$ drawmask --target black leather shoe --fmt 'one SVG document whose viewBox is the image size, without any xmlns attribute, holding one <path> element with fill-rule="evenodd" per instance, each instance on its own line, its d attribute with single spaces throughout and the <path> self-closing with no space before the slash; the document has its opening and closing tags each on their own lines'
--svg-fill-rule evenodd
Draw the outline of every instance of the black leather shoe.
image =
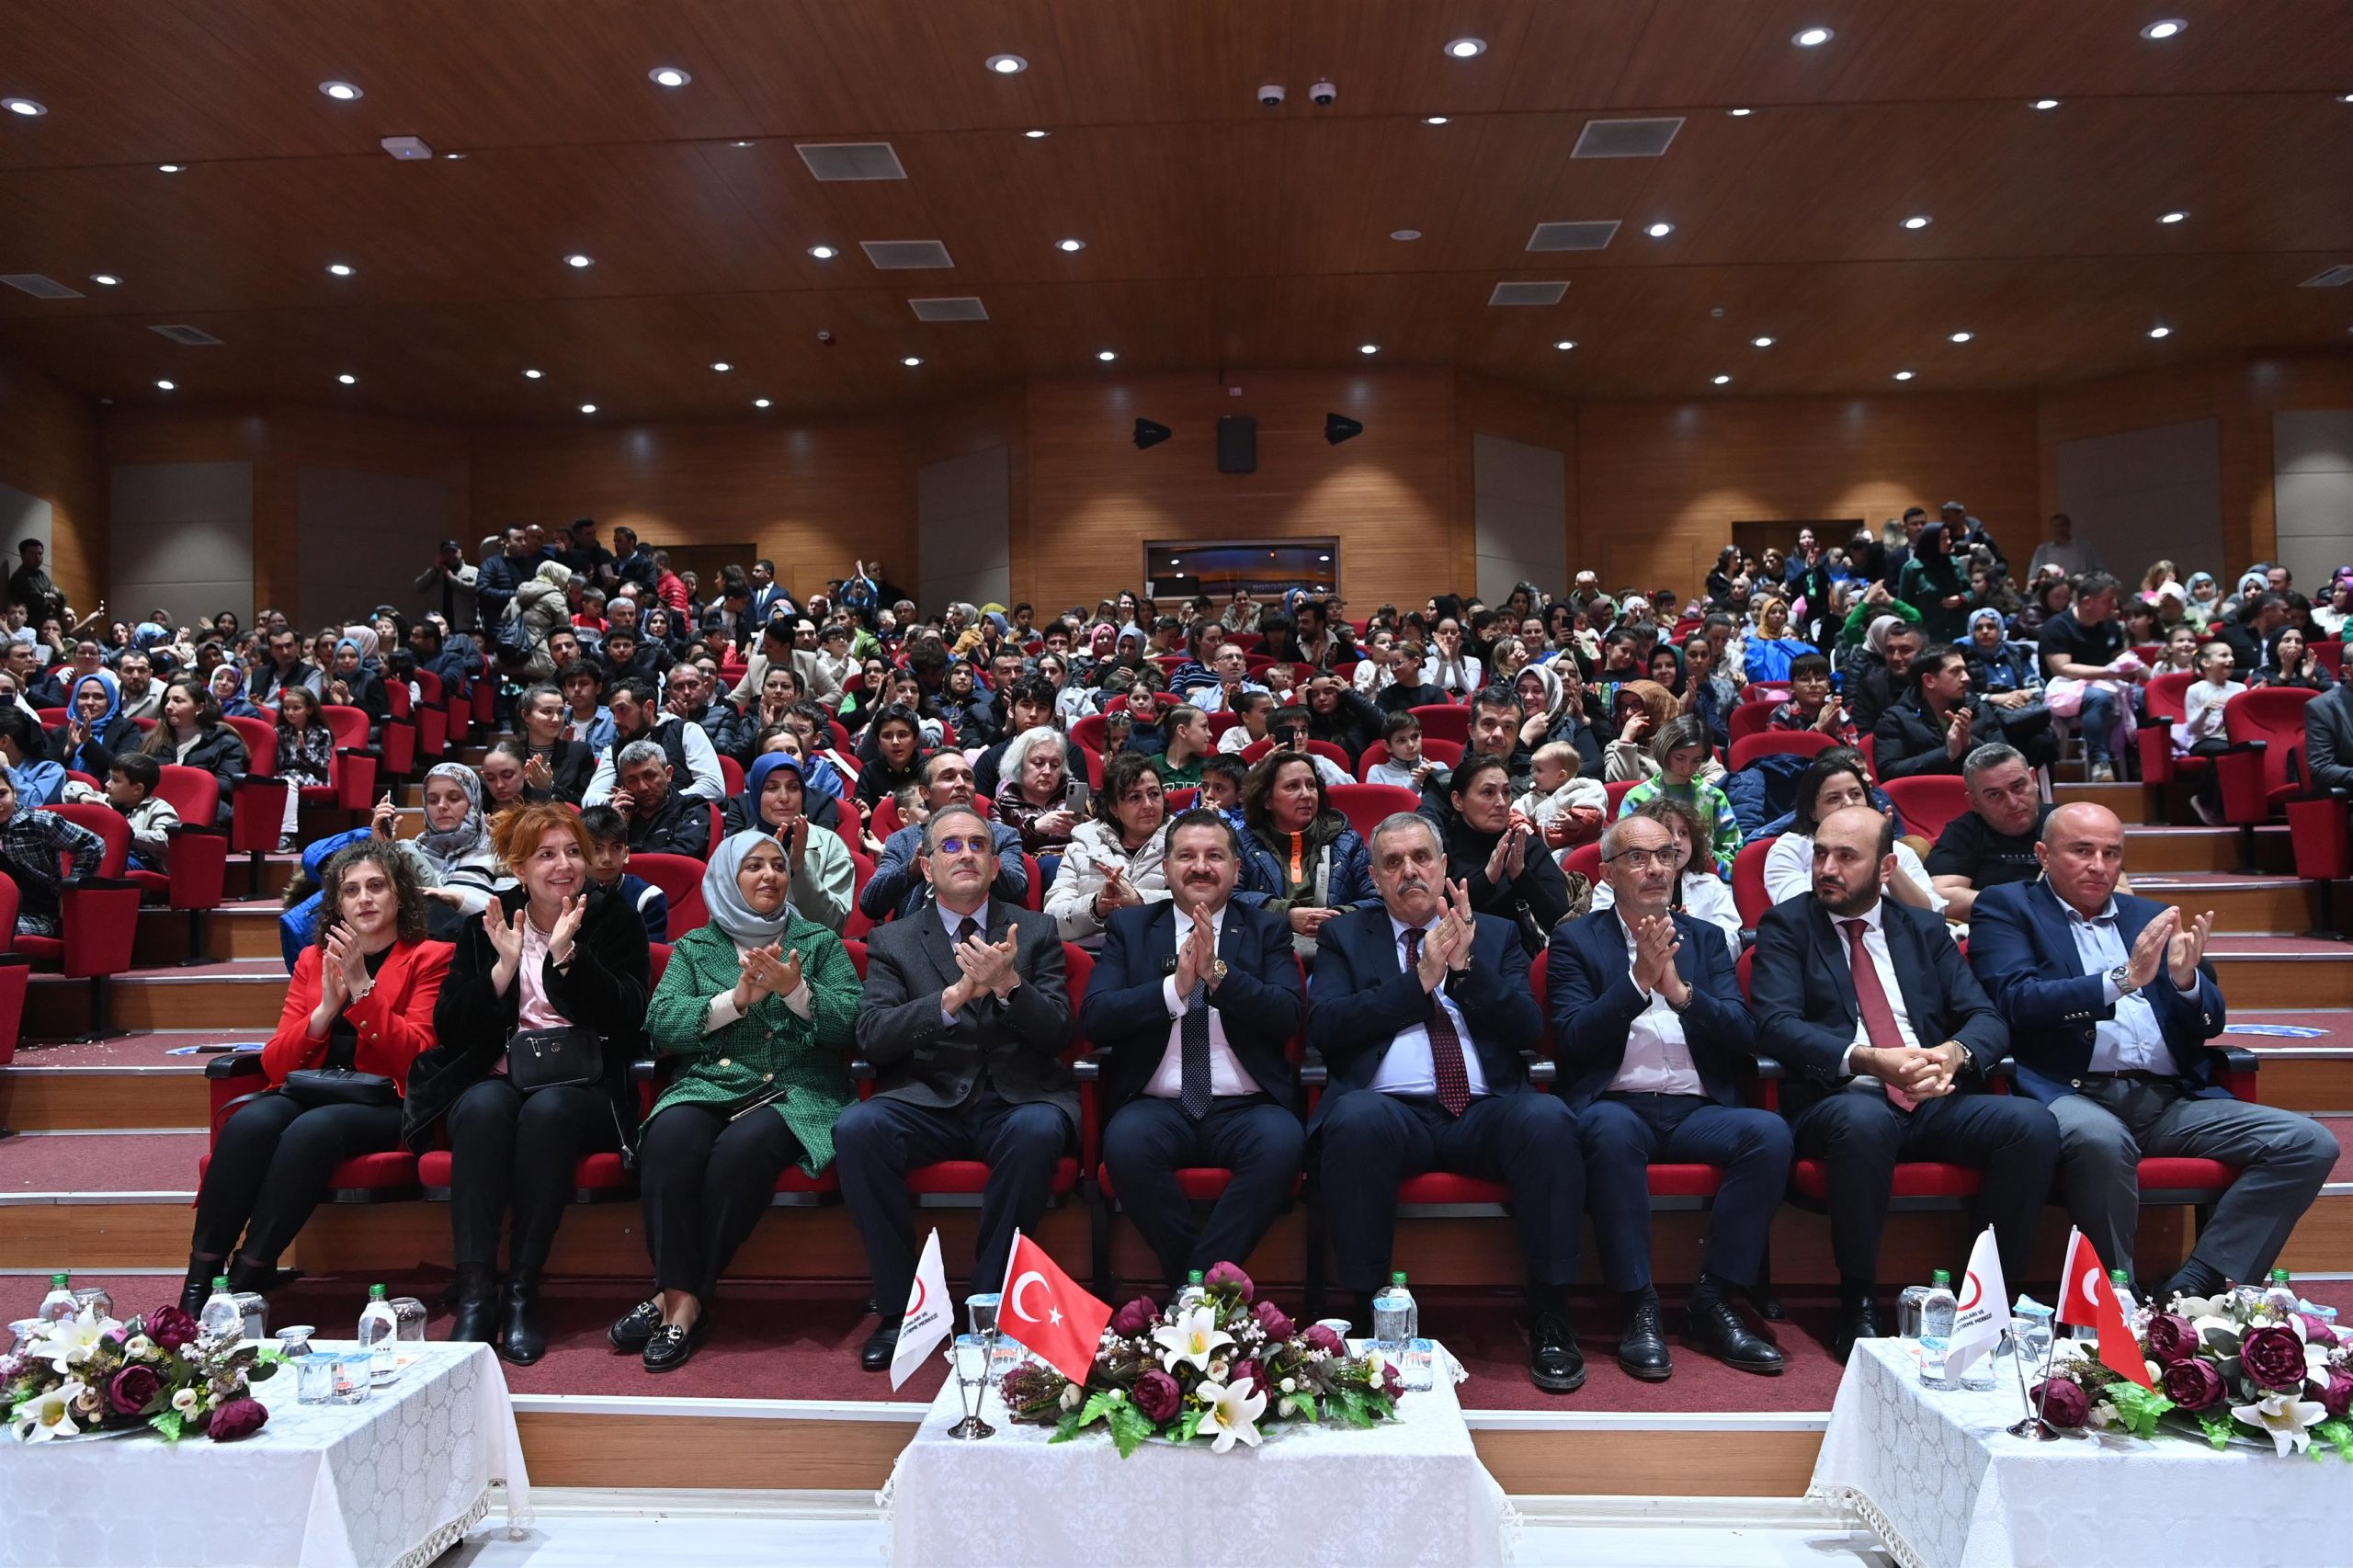
<svg viewBox="0 0 2353 1568">
<path fill-rule="evenodd" d="M 1847 1360 L 1856 1342 L 1860 1339 L 1881 1337 L 1882 1334 L 1876 1313 L 1876 1303 L 1868 1298 L 1842 1309 L 1840 1318 L 1834 1331 L 1831 1345 L 1833 1358 L 1843 1364 Z"/>
<path fill-rule="evenodd" d="M 1664 1330 L 1662 1308 L 1654 1297 L 1635 1307 L 1627 1318 L 1617 1349 L 1618 1361 L 1625 1373 L 1641 1381 L 1662 1381 L 1672 1374 L 1671 1358 Z"/>
<path fill-rule="evenodd" d="M 1779 1347 L 1751 1330 L 1731 1301 L 1717 1290 L 1696 1291 L 1689 1305 L 1684 1342 L 1740 1370 L 1765 1375 L 1779 1375 L 1785 1368 L 1785 1358 Z"/>
<path fill-rule="evenodd" d="M 1745 1293 L 1759 1317 L 1768 1322 L 1779 1323 L 1786 1321 L 1786 1312 L 1781 1301 L 1769 1284 L 1761 1282 L 1747 1289 Z"/>
<path fill-rule="evenodd" d="M 632 1354 L 643 1351 L 662 1324 L 662 1315 L 657 1300 L 650 1299 L 638 1304 L 612 1324 L 608 1333 L 608 1342 L 617 1353 Z"/>
<path fill-rule="evenodd" d="M 859 1352 L 859 1363 L 863 1370 L 877 1372 L 885 1370 L 890 1367 L 900 1335 L 901 1323 L 892 1320 L 877 1328 L 863 1344 Z"/>
<path fill-rule="evenodd" d="M 232 1257 L 222 1272 L 227 1276 L 232 1293 L 254 1292 L 266 1294 L 282 1289 L 302 1278 L 302 1271 L 247 1264 L 241 1256 Z"/>
<path fill-rule="evenodd" d="M 454 1317 L 449 1336 L 454 1342 L 493 1343 L 500 1324 L 496 1276 L 488 1265 L 460 1265 L 458 1268 L 455 1288 Z"/>
<path fill-rule="evenodd" d="M 504 1329 L 499 1349 L 504 1358 L 514 1364 L 527 1366 L 536 1363 L 545 1353 L 545 1337 L 538 1312 L 538 1276 L 518 1270 L 510 1278 L 504 1309 Z"/>
<path fill-rule="evenodd" d="M 1586 1374 L 1584 1360 L 1574 1335 L 1563 1315 L 1547 1310 L 1535 1314 L 1529 1324 L 1529 1377 L 1534 1385 L 1551 1393 L 1571 1393 L 1585 1384 Z"/>
<path fill-rule="evenodd" d="M 690 1327 L 664 1324 L 657 1327 L 644 1346 L 642 1358 L 644 1369 L 654 1373 L 665 1372 L 684 1366 L 706 1338 L 707 1317 L 699 1317 Z"/>
<path fill-rule="evenodd" d="M 178 1303 L 180 1310 L 192 1318 L 199 1317 L 204 1304 L 210 1297 L 212 1279 L 222 1272 L 221 1259 L 192 1263 L 188 1267 Z"/>
</svg>

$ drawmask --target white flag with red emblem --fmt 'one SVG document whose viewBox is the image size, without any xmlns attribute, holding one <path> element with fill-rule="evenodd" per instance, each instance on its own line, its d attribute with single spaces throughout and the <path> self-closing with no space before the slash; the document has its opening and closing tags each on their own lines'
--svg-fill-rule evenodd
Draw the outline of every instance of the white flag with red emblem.
<svg viewBox="0 0 2353 1568">
<path fill-rule="evenodd" d="M 1966 1274 L 1956 1295 L 1956 1313 L 1948 1348 L 1947 1369 L 1955 1378 L 1982 1354 L 1991 1356 L 2009 1321 L 2008 1299 L 1994 1231 L 1989 1226 L 1974 1243 Z"/>
<path fill-rule="evenodd" d="M 892 1387 L 896 1390 L 940 1341 L 951 1334 L 954 1321 L 952 1303 L 946 1285 L 938 1233 L 934 1228 L 922 1253 L 890 1368 Z"/>
</svg>

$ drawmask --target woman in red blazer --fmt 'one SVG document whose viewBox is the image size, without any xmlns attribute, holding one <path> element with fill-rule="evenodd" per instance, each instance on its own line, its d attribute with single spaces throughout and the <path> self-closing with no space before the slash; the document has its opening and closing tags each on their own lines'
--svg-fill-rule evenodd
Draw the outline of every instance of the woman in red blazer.
<svg viewBox="0 0 2353 1568">
<path fill-rule="evenodd" d="M 349 1158 L 399 1147 L 404 1095 L 412 1062 L 434 1043 L 433 1012 L 451 958 L 449 946 L 426 940 L 425 899 L 410 862 L 387 841 L 368 838 L 336 853 L 324 869 L 318 942 L 298 959 L 277 1029 L 260 1054 L 268 1087 L 247 1101 L 222 1126 L 200 1187 L 182 1305 L 192 1313 L 199 1310 L 216 1275 L 226 1272 L 233 1290 L 266 1290 L 286 1281 L 276 1262 L 324 1197 L 335 1167 Z M 288 1091 L 289 1074 L 314 1068 L 342 1068 L 391 1080 L 391 1089 L 335 1104 Z"/>
</svg>

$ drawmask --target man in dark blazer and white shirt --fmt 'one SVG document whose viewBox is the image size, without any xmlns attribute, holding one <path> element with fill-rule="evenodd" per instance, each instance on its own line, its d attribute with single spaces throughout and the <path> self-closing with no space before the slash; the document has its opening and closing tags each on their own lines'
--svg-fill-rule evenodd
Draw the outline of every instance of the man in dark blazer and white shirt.
<svg viewBox="0 0 2353 1568">
<path fill-rule="evenodd" d="M 1102 1153 L 1117 1198 L 1156 1254 L 1172 1293 L 1192 1270 L 1246 1258 L 1290 1198 L 1305 1143 L 1288 1047 L 1305 1014 L 1306 999 L 1288 922 L 1280 915 L 1230 901 L 1240 866 L 1240 846 L 1233 826 L 1216 812 L 1197 809 L 1181 813 L 1166 829 L 1165 869 L 1173 898 L 1117 910 L 1111 915 L 1081 1012 L 1081 1033 L 1109 1054 L 1101 1072 Z M 1197 1223 L 1176 1172 L 1185 1166 L 1224 1167 L 1232 1176 L 1204 1223 Z"/>
<path fill-rule="evenodd" d="M 1427 817 L 1399 812 L 1376 826 L 1370 846 L 1372 880 L 1381 901 L 1335 918 L 1322 928 L 1313 977 L 1307 1040 L 1328 1065 L 1327 1087 L 1309 1125 L 1339 1279 L 1356 1295 L 1358 1318 L 1370 1322 L 1371 1295 L 1389 1277 L 1398 1185 L 1408 1176 L 1440 1170 L 1507 1185 L 1527 1267 L 1531 1381 L 1548 1392 L 1566 1393 L 1582 1385 L 1586 1371 L 1565 1314 L 1565 1290 L 1575 1279 L 1585 1179 L 1574 1116 L 1562 1099 L 1529 1084 L 1522 1053 L 1539 1041 L 1544 1022 L 1528 983 L 1528 955 L 1511 924 L 1471 910 L 1467 889 L 1447 884 L 1445 850 Z"/>
<path fill-rule="evenodd" d="M 988 1165 L 972 1278 L 991 1290 L 1005 1271 L 1016 1229 L 1033 1229 L 1047 1203 L 1056 1164 L 1073 1145 L 1080 1114 L 1076 1084 L 1063 1058 L 1074 1035 L 1062 946 L 1051 918 L 989 897 L 996 862 L 990 824 L 968 805 L 940 809 L 926 824 L 917 867 L 934 894 L 921 908 L 876 928 L 868 938 L 868 973 L 854 1031 L 858 1049 L 876 1071 L 873 1097 L 850 1105 L 835 1126 L 841 1191 L 869 1256 L 881 1324 L 861 1349 L 861 1366 L 871 1371 L 888 1368 L 915 1268 L 918 1246 L 904 1178 L 915 1167 L 944 1160 L 978 1160 Z"/>
<path fill-rule="evenodd" d="M 2203 956 L 2212 920 L 2116 890 L 2123 870 L 2125 834 L 2116 814 L 2098 804 L 2071 803 L 2051 813 L 2037 850 L 2045 876 L 1981 893 L 1972 918 L 1970 962 L 2008 1024 L 2020 1091 L 2050 1108 L 2061 1133 L 2060 1185 L 2072 1218 L 2109 1266 L 2132 1275 L 2139 1215 L 2138 1161 L 2143 1155 L 2209 1158 L 2241 1167 L 2237 1178 L 2201 1227 L 2189 1259 L 2148 1299 L 2165 1302 L 2177 1292 L 2207 1298 L 2228 1281 L 2259 1281 L 2328 1176 L 2339 1152 L 2334 1136 L 2308 1116 L 2236 1099 L 2214 1080 L 2220 1055 L 2207 1045 L 2225 1028 L 2224 999 Z"/>
<path fill-rule="evenodd" d="M 2050 1112 L 2025 1096 L 1985 1093 L 1985 1075 L 2008 1049 L 2008 1031 L 1955 947 L 1941 919 L 1881 896 L 1895 869 L 1893 821 L 1864 806 L 1831 812 L 1814 834 L 1813 892 L 1778 904 L 1758 922 L 1751 983 L 1760 1052 L 1778 1058 L 1790 1074 L 1781 1090 L 1782 1112 L 1792 1119 L 1797 1155 L 1825 1160 L 1834 1255 L 1840 1276 L 1840 1313 L 1831 1349 L 1843 1361 L 1856 1339 L 1881 1336 L 1874 1299 L 1881 1241 L 1895 1166 L 1902 1161 L 1946 1162 L 1981 1167 L 1977 1217 L 1995 1229 L 2006 1279 L 2024 1279 L 2033 1228 L 2049 1193 L 2060 1142 Z"/>
<path fill-rule="evenodd" d="M 1672 1370 L 1659 1301 L 1652 1281 L 1648 1166 L 1653 1161 L 1704 1163 L 1722 1169 L 1686 1326 L 1687 1341 L 1741 1370 L 1777 1375 L 1785 1364 L 1779 1348 L 1750 1329 L 1729 1297 L 1758 1283 L 1773 1216 L 1785 1192 L 1793 1152 L 1790 1126 L 1778 1115 L 1739 1104 L 1738 1077 L 1755 1055 L 1755 1028 L 1719 928 L 1670 909 L 1678 850 L 1665 822 L 1640 813 L 1609 824 L 1599 848 L 1614 905 L 1553 930 L 1546 971 L 1562 1096 L 1577 1115 L 1589 1203 L 1603 1269 L 1626 1314 L 1618 1353 L 1620 1367 L 1638 1380 L 1663 1381 Z"/>
</svg>

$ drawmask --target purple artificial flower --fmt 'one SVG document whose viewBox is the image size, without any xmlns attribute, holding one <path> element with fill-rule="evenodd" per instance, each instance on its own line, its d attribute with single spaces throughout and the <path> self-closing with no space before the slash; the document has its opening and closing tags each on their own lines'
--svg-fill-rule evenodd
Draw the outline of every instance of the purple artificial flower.
<svg viewBox="0 0 2353 1568">
<path fill-rule="evenodd" d="M 2297 1312 L 2292 1314 L 2303 1325 L 2307 1344 L 2325 1347 L 2334 1347 L 2342 1343 L 2336 1330 L 2325 1320 L 2312 1313 Z"/>
<path fill-rule="evenodd" d="M 1266 1397 L 1271 1403 L 1276 1392 L 1273 1382 L 1263 1363 L 1256 1359 L 1244 1360 L 1233 1369 L 1229 1381 L 1229 1387 L 1246 1387 L 1252 1391 Z"/>
<path fill-rule="evenodd" d="M 1347 1355 L 1346 1343 L 1336 1332 L 1320 1323 L 1309 1326 L 1304 1335 L 1305 1343 L 1311 1350 L 1317 1350 L 1335 1357 Z"/>
<path fill-rule="evenodd" d="M 176 1351 L 198 1337 L 199 1330 L 196 1320 L 174 1304 L 157 1308 L 147 1315 L 145 1327 L 148 1336 L 167 1351 Z"/>
<path fill-rule="evenodd" d="M 246 1397 L 238 1397 L 222 1403 L 213 1413 L 207 1431 L 215 1442 L 235 1441 L 260 1430 L 268 1418 L 268 1410 L 259 1401 Z"/>
<path fill-rule="evenodd" d="M 2348 1413 L 2353 1411 L 2353 1376 L 2340 1371 L 2331 1371 L 2316 1396 L 2326 1410 L 2330 1419 L 2341 1421 L 2348 1419 Z"/>
<path fill-rule="evenodd" d="M 125 1415 L 136 1415 L 143 1412 L 159 1398 L 163 1388 L 161 1377 L 150 1367 L 142 1363 L 133 1363 L 116 1373 L 108 1385 L 108 1399 L 117 1413 Z"/>
<path fill-rule="evenodd" d="M 1401 1375 L 1394 1361 L 1384 1358 L 1381 1364 L 1381 1375 L 1382 1391 L 1393 1401 L 1401 1397 L 1404 1391 Z"/>
<path fill-rule="evenodd" d="M 1272 1340 L 1287 1340 L 1296 1333 L 1296 1324 L 1271 1301 L 1262 1300 L 1255 1303 L 1254 1315 L 1262 1331 Z"/>
<path fill-rule="evenodd" d="M 1133 1387 L 1131 1397 L 1136 1409 L 1156 1426 L 1173 1419 L 1180 1410 L 1183 1397 L 1182 1390 L 1175 1378 L 1154 1368 L 1141 1374 Z"/>
<path fill-rule="evenodd" d="M 2037 1386 L 2036 1393 L 2043 1417 L 2052 1427 L 2063 1430 L 2080 1429 L 2089 1419 L 2090 1401 L 2081 1386 L 2070 1381 L 2055 1378 Z"/>
<path fill-rule="evenodd" d="M 1158 1317 L 1158 1309 L 1149 1298 L 1140 1296 L 1120 1307 L 1111 1319 L 1110 1326 L 1113 1332 L 1124 1338 L 1132 1338 L 1146 1334 Z"/>
<path fill-rule="evenodd" d="M 2161 1312 L 2152 1317 L 2144 1332 L 2145 1347 L 2149 1358 L 2164 1368 L 2197 1358 L 2200 1348 L 2200 1335 L 2188 1319 L 2176 1313 Z"/>
<path fill-rule="evenodd" d="M 2306 1360 L 2304 1341 L 2292 1328 L 2269 1324 L 2249 1330 L 2243 1339 L 2239 1352 L 2245 1375 L 2259 1387 L 2268 1391 L 2289 1392 L 2302 1389 L 2306 1380 Z"/>
<path fill-rule="evenodd" d="M 1236 1289 L 1240 1301 L 1246 1304 L 1253 1300 L 1254 1285 L 1248 1276 L 1236 1265 L 1229 1261 L 1219 1263 L 1207 1271 L 1203 1284 L 1214 1292 L 1230 1286 Z"/>
<path fill-rule="evenodd" d="M 2193 1358 L 2165 1366 L 2160 1381 L 2160 1391 L 2178 1408 L 2194 1414 L 2210 1410 L 2227 1400 L 2228 1389 L 2216 1363 L 2204 1358 Z"/>
</svg>

